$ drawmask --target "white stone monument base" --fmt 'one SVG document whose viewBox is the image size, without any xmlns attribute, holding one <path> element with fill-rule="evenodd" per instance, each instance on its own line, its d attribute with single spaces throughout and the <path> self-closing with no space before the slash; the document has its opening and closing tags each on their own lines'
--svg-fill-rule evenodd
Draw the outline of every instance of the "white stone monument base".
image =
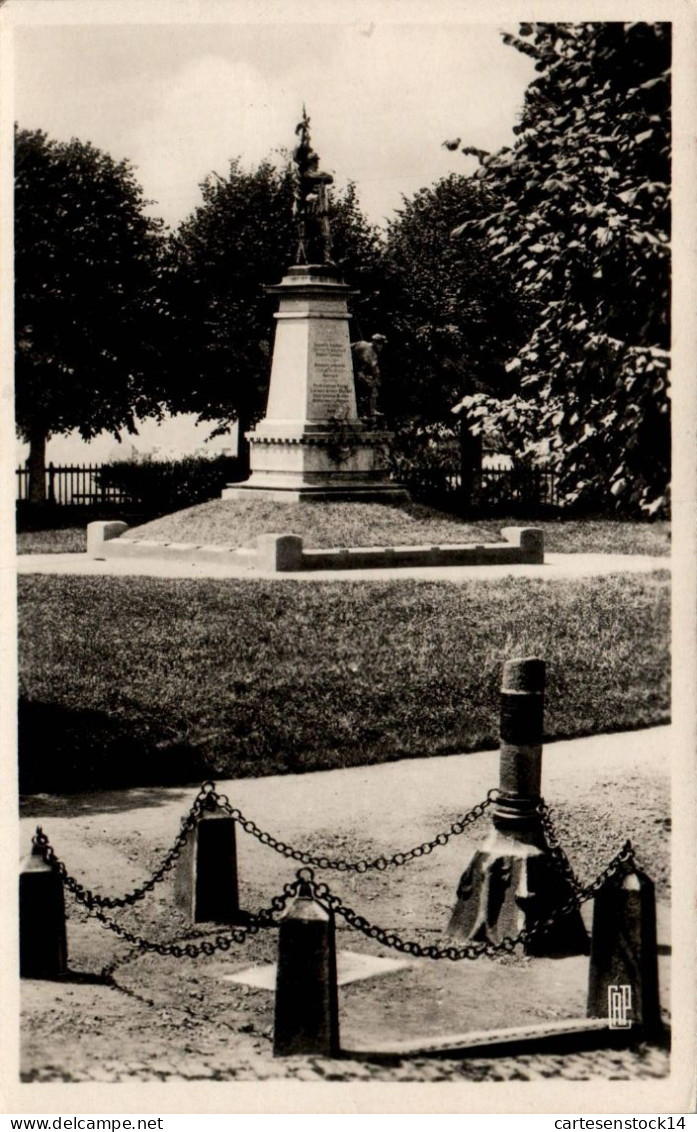
<svg viewBox="0 0 697 1132">
<path fill-rule="evenodd" d="M 410 497 L 406 489 L 390 485 L 353 482 L 344 486 L 306 485 L 294 486 L 286 483 L 273 486 L 269 484 L 256 484 L 251 479 L 240 485 L 232 485 L 223 489 L 221 499 L 248 499 L 252 497 L 262 497 L 272 501 L 293 503 L 310 502 L 402 502 L 408 501 Z"/>
<path fill-rule="evenodd" d="M 222 492 L 222 499 L 249 498 L 251 494 L 288 502 L 360 499 L 364 501 L 404 501 L 410 497 L 406 490 L 388 480 L 385 468 L 385 454 L 391 437 L 391 433 L 362 425 L 353 419 L 349 433 L 338 433 L 331 424 L 308 423 L 303 430 L 285 428 L 278 422 L 263 421 L 249 437 L 251 444 L 250 460 L 251 476 L 245 483 L 227 485 Z"/>
</svg>

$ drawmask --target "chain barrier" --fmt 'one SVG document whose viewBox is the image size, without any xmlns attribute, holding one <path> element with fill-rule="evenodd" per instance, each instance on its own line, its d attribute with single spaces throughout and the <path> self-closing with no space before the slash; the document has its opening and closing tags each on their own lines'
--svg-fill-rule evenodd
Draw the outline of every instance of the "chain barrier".
<svg viewBox="0 0 697 1132">
<path fill-rule="evenodd" d="M 226 795 L 217 793 L 214 782 L 209 780 L 202 785 L 186 817 L 182 819 L 181 829 L 173 845 L 149 879 L 131 892 L 119 897 L 107 897 L 91 891 L 69 874 L 65 865 L 58 857 L 43 830 L 38 827 L 32 842 L 39 847 L 44 860 L 58 872 L 67 889 L 90 911 L 94 908 L 113 909 L 135 904 L 163 880 L 179 858 L 188 836 L 206 810 L 221 809 L 248 833 L 283 856 L 324 870 L 353 871 L 362 874 L 372 869 L 382 871 L 391 865 L 401 865 L 430 853 L 437 847 L 446 845 L 451 837 L 460 835 L 467 827 L 475 822 L 496 799 L 500 792 L 497 788 L 490 789 L 486 798 L 477 804 L 450 826 L 449 830 L 441 832 L 434 838 L 403 852 L 398 852 L 389 857 L 382 856 L 353 862 L 316 855 L 296 849 L 262 830 L 239 810 L 233 807 Z"/>
<path fill-rule="evenodd" d="M 111 980 L 116 969 L 123 966 L 146 953 L 155 953 L 161 956 L 195 959 L 202 955 L 210 956 L 220 951 L 226 952 L 235 944 L 241 944 L 264 928 L 273 926 L 276 916 L 282 912 L 293 889 L 293 885 L 285 885 L 283 894 L 273 898 L 270 905 L 249 916 L 245 923 L 216 934 L 214 939 L 203 939 L 198 942 L 165 943 L 150 940 L 125 928 L 107 916 L 99 909 L 92 909 L 91 913 L 109 930 L 113 932 L 125 942 L 132 945 L 128 953 L 124 956 L 111 962 L 103 968 L 101 974 L 104 979 Z"/>
<path fill-rule="evenodd" d="M 580 893 L 583 887 L 576 876 L 569 860 L 559 840 L 552 817 L 552 811 L 544 800 L 540 799 L 535 811 L 539 815 L 546 844 L 553 862 L 558 871 L 570 887 L 573 893 Z"/>
<path fill-rule="evenodd" d="M 412 940 L 406 940 L 393 931 L 389 931 L 372 924 L 346 904 L 323 883 L 316 883 L 311 869 L 299 870 L 295 886 L 309 883 L 315 900 L 327 909 L 339 915 L 354 929 L 387 947 L 415 957 L 456 961 L 481 957 L 494 958 L 501 954 L 512 954 L 516 947 L 545 932 L 560 918 L 578 908 L 589 899 L 628 863 L 634 861 L 634 851 L 628 840 L 602 872 L 586 887 L 578 887 L 573 896 L 544 919 L 536 922 L 529 928 L 523 928 L 515 937 L 505 936 L 499 942 L 485 941 L 472 941 L 460 946 L 425 945 Z"/>
<path fill-rule="evenodd" d="M 582 887 L 558 839 L 550 808 L 540 799 L 537 809 L 548 848 L 556 866 L 567 882 L 572 896 L 545 918 L 522 930 L 515 936 L 506 936 L 496 942 L 488 940 L 470 941 L 461 946 L 426 944 L 404 939 L 397 933 L 372 924 L 344 902 L 324 883 L 315 882 L 311 864 L 319 868 L 363 873 L 372 868 L 381 870 L 427 854 L 475 822 L 496 799 L 500 792 L 493 788 L 483 800 L 431 841 L 392 856 L 349 862 L 299 851 L 264 832 L 231 805 L 227 797 L 216 792 L 214 783 L 208 781 L 201 787 L 172 847 L 148 881 L 132 892 L 121 897 L 110 898 L 93 893 L 68 874 L 42 830 L 38 828 L 33 840 L 45 861 L 58 872 L 66 886 L 78 902 L 105 927 L 131 946 L 127 955 L 105 966 L 101 975 L 112 983 L 114 970 L 144 953 L 192 959 L 228 951 L 233 944 L 241 944 L 264 928 L 272 927 L 289 900 L 297 895 L 302 885 L 326 909 L 342 917 L 350 927 L 387 947 L 419 958 L 459 960 L 495 957 L 513 953 L 518 946 L 545 932 L 562 917 L 577 909 L 588 900 L 627 864 L 634 861 L 633 849 L 629 840 L 592 883 Z M 151 940 L 130 930 L 108 916 L 104 910 L 135 904 L 169 872 L 179 856 L 189 834 L 205 810 L 221 808 L 247 832 L 282 855 L 299 860 L 305 867 L 298 870 L 296 880 L 286 884 L 268 906 L 248 916 L 243 924 L 231 926 L 211 939 L 165 943 Z"/>
<path fill-rule="evenodd" d="M 538 921 L 522 933 L 524 942 L 538 934 L 542 934 L 556 922 L 559 918 L 572 912 L 593 897 L 605 884 L 622 870 L 626 864 L 634 865 L 635 857 L 631 842 L 627 840 L 622 848 L 596 878 L 586 887 L 578 887 L 569 899 L 544 920 Z"/>
<path fill-rule="evenodd" d="M 451 825 L 448 830 L 440 833 L 434 838 L 402 852 L 397 852 L 388 857 L 382 855 L 376 858 L 351 861 L 321 856 L 298 850 L 260 829 L 253 820 L 249 819 L 238 809 L 233 807 L 226 795 L 217 793 L 214 789 L 211 796 L 224 811 L 239 824 L 244 831 L 285 857 L 294 859 L 305 865 L 313 865 L 321 870 L 352 871 L 362 874 L 372 869 L 383 871 L 393 865 L 400 866 L 411 860 L 430 854 L 435 848 L 446 845 L 451 837 L 461 835 L 467 827 L 475 822 L 497 798 L 500 793 L 499 788 L 491 788 L 484 800 L 478 803 Z"/>
<path fill-rule="evenodd" d="M 210 956 L 219 951 L 227 952 L 234 943 L 241 944 L 264 928 L 274 927 L 277 916 L 282 913 L 289 899 L 294 896 L 298 888 L 298 882 L 290 882 L 283 886 L 282 892 L 273 898 L 268 906 L 253 914 L 246 913 L 244 924 L 232 926 L 225 932 L 218 932 L 213 940 L 206 938 L 197 942 L 165 943 L 150 940 L 127 929 L 109 917 L 100 909 L 88 907 L 88 912 L 125 942 L 132 945 L 128 953 L 104 967 L 101 973 L 103 978 L 111 980 L 116 969 L 123 966 L 146 953 L 155 953 L 162 956 L 194 959 L 202 955 Z"/>
<path fill-rule="evenodd" d="M 69 874 L 65 865 L 57 856 L 47 837 L 39 826 L 33 838 L 33 843 L 40 848 L 43 859 L 57 871 L 66 887 L 78 901 L 87 907 L 90 912 L 94 908 L 119 908 L 135 904 L 141 900 L 160 883 L 173 868 L 180 855 L 189 834 L 195 827 L 205 809 L 216 808 L 214 783 L 208 782 L 201 787 L 188 813 L 182 820 L 181 829 L 172 846 L 148 880 L 139 887 L 120 897 L 108 897 L 92 892 Z"/>
<path fill-rule="evenodd" d="M 102 909 L 89 909 L 98 920 L 133 947 L 127 956 L 105 967 L 102 974 L 110 978 L 117 967 L 146 952 L 153 952 L 159 955 L 193 959 L 203 955 L 210 956 L 219 951 L 228 951 L 234 942 L 240 944 L 263 928 L 272 927 L 290 899 L 309 884 L 312 897 L 326 909 L 338 914 L 355 930 L 391 949 L 420 958 L 458 960 L 473 960 L 481 957 L 494 958 L 502 954 L 512 954 L 518 946 L 543 933 L 559 919 L 576 909 L 590 898 L 627 863 L 634 861 L 633 849 L 629 840 L 591 884 L 579 890 L 548 917 L 519 932 L 515 937 L 507 936 L 499 941 L 472 941 L 461 946 L 432 944 L 425 945 L 413 940 L 405 940 L 397 933 L 372 924 L 346 904 L 323 883 L 315 883 L 313 869 L 306 867 L 298 871 L 296 880 L 285 884 L 282 893 L 272 899 L 270 905 L 250 917 L 249 922 L 216 935 L 214 940 L 205 939 L 198 943 L 163 943 L 151 941 L 130 931 L 106 916 Z"/>
<path fill-rule="evenodd" d="M 202 955 L 211 956 L 219 951 L 226 952 L 235 944 L 241 944 L 262 929 L 274 926 L 277 916 L 282 913 L 288 901 L 297 891 L 297 883 L 291 882 L 284 886 L 282 893 L 272 898 L 269 905 L 253 914 L 247 914 L 244 924 L 231 926 L 224 932 L 218 932 L 213 939 L 204 938 L 196 942 L 192 941 L 167 943 L 151 940 L 131 931 L 109 917 L 100 908 L 88 907 L 88 913 L 94 916 L 105 927 L 131 946 L 127 954 L 104 967 L 101 973 L 103 978 L 111 980 L 116 969 L 147 953 L 183 958 L 195 959 Z"/>
<path fill-rule="evenodd" d="M 548 848 L 556 866 L 569 885 L 573 895 L 549 916 L 520 931 L 515 937 L 506 936 L 499 941 L 471 941 L 462 946 L 422 945 L 372 924 L 343 902 L 323 883 L 315 883 L 311 865 L 324 870 L 364 873 L 371 869 L 382 871 L 391 865 L 400 865 L 425 855 L 462 833 L 481 816 L 501 793 L 497 788 L 490 789 L 485 798 L 435 838 L 403 852 L 352 862 L 299 851 L 265 832 L 232 805 L 226 795 L 217 793 L 214 782 L 207 781 L 201 787 L 173 845 L 151 877 L 140 887 L 121 897 L 107 897 L 91 892 L 69 874 L 42 830 L 38 828 L 33 840 L 44 860 L 58 872 L 66 887 L 79 902 L 106 927 L 132 946 L 132 953 L 152 952 L 165 956 L 193 958 L 229 950 L 233 943 L 241 943 L 263 928 L 271 926 L 290 898 L 296 895 L 301 883 L 309 881 L 314 897 L 329 910 L 338 914 L 354 929 L 388 947 L 417 957 L 456 960 L 495 956 L 513 952 L 517 946 L 546 931 L 560 918 L 576 909 L 590 898 L 634 856 L 631 843 L 627 842 L 595 880 L 584 888 L 579 881 L 559 841 L 549 806 L 540 799 L 537 809 Z M 296 880 L 285 885 L 281 894 L 273 898 L 269 906 L 250 916 L 247 921 L 200 943 L 163 943 L 149 940 L 129 930 L 106 915 L 104 909 L 120 908 L 137 903 L 163 879 L 178 859 L 188 836 L 206 810 L 222 809 L 248 833 L 283 856 L 297 860 L 307 867 L 298 871 Z M 108 975 L 120 964 L 118 960 L 103 972 Z"/>
<path fill-rule="evenodd" d="M 228 951 L 233 943 L 241 944 L 251 935 L 257 934 L 261 929 L 273 925 L 276 915 L 282 912 L 289 897 L 294 892 L 293 885 L 285 885 L 283 894 L 273 898 L 270 905 L 249 916 L 248 920 L 243 924 L 229 927 L 226 933 L 218 933 L 213 941 L 206 938 L 200 942 L 174 943 L 164 943 L 150 940 L 131 931 L 107 916 L 101 909 L 92 908 L 90 912 L 106 927 L 132 946 L 139 952 L 152 952 L 162 956 L 196 958 L 203 954 L 209 956 L 218 951 Z"/>
</svg>

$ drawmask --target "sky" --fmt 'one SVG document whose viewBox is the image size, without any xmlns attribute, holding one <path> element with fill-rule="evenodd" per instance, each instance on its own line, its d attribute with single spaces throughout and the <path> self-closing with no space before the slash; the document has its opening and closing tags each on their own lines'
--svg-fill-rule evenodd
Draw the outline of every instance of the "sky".
<svg viewBox="0 0 697 1132">
<path fill-rule="evenodd" d="M 425 5 L 341 4 L 316 8 L 276 2 L 260 9 L 264 16 L 249 16 L 250 9 L 233 1 L 173 8 L 177 22 L 102 22 L 118 8 L 105 3 L 97 21 L 31 23 L 14 29 L 14 118 L 22 128 L 45 130 L 53 139 L 69 140 L 73 135 L 133 164 L 152 212 L 173 228 L 201 202 L 199 183 L 213 171 L 226 175 L 230 160 L 239 156 L 245 169 L 292 146 L 304 103 L 310 116 L 313 147 L 340 187 L 353 179 L 365 214 L 377 224 L 385 224 L 406 196 L 452 172 L 472 172 L 475 161 L 444 149 L 442 142 L 458 137 L 466 144 L 489 150 L 511 143 L 526 87 L 534 75 L 532 60 L 502 43 L 501 29 L 516 31 L 516 24 L 475 23 L 424 17 Z M 115 443 L 107 437 L 91 445 L 86 458 L 103 459 Z M 51 441 L 50 458 L 64 459 L 65 440 Z M 76 5 L 73 12 L 95 11 L 92 5 Z"/>
<path fill-rule="evenodd" d="M 174 226 L 200 202 L 199 182 L 213 171 L 226 174 L 230 158 L 240 157 L 246 167 L 292 144 L 304 102 L 312 121 L 312 140 L 323 167 L 334 173 L 339 185 L 355 180 L 365 212 L 379 224 L 410 194 L 450 172 L 471 172 L 472 160 L 442 148 L 443 140 L 461 137 L 464 143 L 491 150 L 511 142 L 525 87 L 534 75 L 532 60 L 504 44 L 496 24 L 380 23 L 378 16 L 371 20 L 323 24 L 280 22 L 245 24 L 95 25 L 17 28 L 15 34 L 15 118 L 23 128 L 40 128 L 61 141 L 76 136 L 133 163 L 154 211 Z"/>
</svg>

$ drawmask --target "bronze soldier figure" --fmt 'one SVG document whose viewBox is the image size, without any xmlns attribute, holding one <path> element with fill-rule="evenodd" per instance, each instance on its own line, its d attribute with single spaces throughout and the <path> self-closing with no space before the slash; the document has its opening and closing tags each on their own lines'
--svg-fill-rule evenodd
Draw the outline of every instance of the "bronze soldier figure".
<svg viewBox="0 0 697 1132">
<path fill-rule="evenodd" d="M 332 244 L 329 217 L 328 185 L 333 184 L 333 175 L 319 170 L 319 156 L 311 149 L 309 129 L 310 120 L 303 107 L 303 117 L 296 130 L 299 140 L 292 156 L 297 168 L 294 208 L 298 231 L 298 244 L 296 264 L 332 264 Z"/>
</svg>

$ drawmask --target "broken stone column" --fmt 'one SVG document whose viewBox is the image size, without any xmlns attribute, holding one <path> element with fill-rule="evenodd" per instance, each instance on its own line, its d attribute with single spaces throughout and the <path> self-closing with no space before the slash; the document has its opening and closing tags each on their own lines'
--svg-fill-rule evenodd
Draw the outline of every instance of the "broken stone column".
<svg viewBox="0 0 697 1132">
<path fill-rule="evenodd" d="M 540 802 L 545 671 L 544 661 L 538 658 L 523 658 L 505 662 L 501 692 L 500 759 L 500 791 L 492 810 L 492 829 L 487 841 L 474 854 L 459 883 L 456 902 L 447 933 L 457 941 L 487 941 L 495 944 L 546 918 L 573 896 L 573 889 L 547 845 L 538 806 Z M 551 957 L 588 953 L 588 937 L 578 908 L 559 918 L 546 932 L 536 934 L 522 945 L 526 954 Z"/>
</svg>

